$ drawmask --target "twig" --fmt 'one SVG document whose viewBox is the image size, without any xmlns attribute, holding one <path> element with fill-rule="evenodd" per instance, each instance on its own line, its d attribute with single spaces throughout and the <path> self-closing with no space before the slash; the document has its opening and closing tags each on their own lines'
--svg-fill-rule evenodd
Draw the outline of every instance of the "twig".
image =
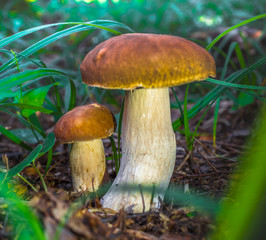
<svg viewBox="0 0 266 240">
<path fill-rule="evenodd" d="M 199 150 L 198 152 L 200 155 L 208 164 L 216 173 L 217 171 L 217 170 L 213 164 L 206 158 L 205 158 L 201 152 Z"/>
<path fill-rule="evenodd" d="M 180 171 L 183 167 L 187 161 L 189 159 L 190 155 L 188 152 L 182 162 L 177 169 L 177 171 Z"/>
</svg>

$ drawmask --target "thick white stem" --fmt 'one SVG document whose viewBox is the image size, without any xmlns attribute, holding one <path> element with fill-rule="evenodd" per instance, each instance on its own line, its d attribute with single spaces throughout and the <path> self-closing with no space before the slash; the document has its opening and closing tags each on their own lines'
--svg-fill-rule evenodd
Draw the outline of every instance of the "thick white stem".
<svg viewBox="0 0 266 240">
<path fill-rule="evenodd" d="M 103 179 L 105 172 L 106 167 L 105 154 L 103 144 L 101 139 L 97 139 L 95 140 L 74 142 L 70 155 L 70 163 L 71 171 L 73 186 L 75 191 L 87 191 L 92 192 L 97 190 Z"/>
<path fill-rule="evenodd" d="M 147 193 L 124 191 L 117 191 L 121 185 L 126 184 L 156 185 L 158 187 L 165 190 L 168 186 L 174 167 L 176 156 L 176 145 L 175 136 L 172 127 L 171 120 L 169 94 L 168 88 L 162 88 L 158 89 L 139 89 L 126 93 L 122 130 L 122 156 L 120 169 L 117 176 L 112 185 L 102 200 L 103 206 L 111 209 L 118 210 L 123 207 L 134 212 L 142 212 L 145 204 L 145 211 L 150 210 L 151 193 Z M 159 196 L 163 199 L 164 195 L 164 191 L 159 194 L 155 194 L 153 201 L 155 208 L 159 206 Z"/>
</svg>

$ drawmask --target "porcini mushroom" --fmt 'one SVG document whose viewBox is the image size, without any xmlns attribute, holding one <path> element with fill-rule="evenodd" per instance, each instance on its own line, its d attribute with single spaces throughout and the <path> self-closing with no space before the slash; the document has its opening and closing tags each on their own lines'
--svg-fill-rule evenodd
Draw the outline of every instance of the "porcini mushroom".
<svg viewBox="0 0 266 240">
<path fill-rule="evenodd" d="M 96 191 L 103 180 L 106 173 L 106 164 L 105 153 L 102 138 L 110 137 L 115 130 L 116 124 L 115 119 L 107 107 L 100 104 L 95 103 L 76 107 L 62 116 L 55 125 L 54 132 L 58 141 L 62 143 L 73 143 L 73 145 L 70 154 L 70 163 L 73 186 L 74 190 L 78 192 L 81 191 L 87 191 L 92 192 Z"/>
<path fill-rule="evenodd" d="M 113 89 L 126 89 L 122 126 L 122 156 L 120 169 L 112 185 L 102 200 L 103 206 L 116 210 L 123 207 L 134 212 L 148 211 L 151 206 L 151 193 L 147 193 L 124 191 L 117 191 L 122 184 L 155 185 L 163 190 L 154 196 L 152 205 L 159 207 L 159 195 L 163 200 L 164 192 L 168 186 L 174 168 L 176 156 L 176 146 L 175 135 L 172 128 L 170 112 L 169 87 L 206 79 L 210 76 L 214 77 L 216 73 L 215 63 L 213 58 L 206 50 L 192 42 L 176 36 L 151 34 L 130 33 L 111 38 L 101 43 L 88 53 L 80 66 L 83 82 L 91 86 Z"/>
</svg>

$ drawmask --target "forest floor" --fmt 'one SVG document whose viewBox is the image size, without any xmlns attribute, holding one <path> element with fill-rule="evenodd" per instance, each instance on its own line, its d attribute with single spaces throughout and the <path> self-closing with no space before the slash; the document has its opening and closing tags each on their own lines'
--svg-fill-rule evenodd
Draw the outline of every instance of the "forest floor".
<svg viewBox="0 0 266 240">
<path fill-rule="evenodd" d="M 42 222 L 45 230 L 51 238 L 57 233 L 59 223 L 62 227 L 60 239 L 196 239 L 206 239 L 209 232 L 215 229 L 215 222 L 212 216 L 197 211 L 193 208 L 163 203 L 160 209 L 140 214 L 129 214 L 122 210 L 118 212 L 112 212 L 101 208 L 98 198 L 86 200 L 78 207 L 74 203 L 79 197 L 73 191 L 71 182 L 68 151 L 68 145 L 56 145 L 54 149 L 58 154 L 54 156 L 49 172 L 45 178 L 49 193 L 44 192 L 38 175 L 32 167 L 27 167 L 21 174 L 39 189 L 39 193 L 34 192 L 24 183 L 20 182 L 26 189 L 24 194 Z M 223 198 L 226 194 L 233 171 L 238 165 L 238 159 L 246 148 L 245 142 L 251 131 L 258 107 L 255 103 L 246 107 L 236 110 L 232 110 L 232 102 L 223 100 L 220 107 L 217 128 L 216 150 L 214 151 L 212 139 L 213 109 L 208 113 L 199 129 L 199 134 L 196 138 L 193 154 L 194 159 L 197 164 L 192 171 L 184 160 L 187 154 L 186 150 L 185 137 L 177 133 L 177 153 L 175 169 L 170 182 L 178 186 L 189 194 L 198 194 L 215 200 Z M 7 154 L 10 169 L 29 154 L 0 134 L 0 154 Z M 17 120 L 1 113 L 1 124 L 14 128 L 18 126 Z M 10 234 L 5 226 L 4 219 L 0 217 L 0 239 L 9 239 Z M 47 129 L 52 129 L 54 122 L 49 116 L 43 114 L 43 122 L 46 122 Z M 46 166 L 46 158 L 42 157 L 37 163 L 38 169 L 44 173 Z M 109 140 L 107 138 L 104 142 L 107 157 L 111 156 L 112 152 Z M 111 180 L 115 177 L 113 162 L 108 161 L 108 170 Z M 195 126 L 202 115 L 197 116 L 190 121 L 190 126 Z M 69 209 L 73 209 L 66 220 L 62 220 Z M 117 135 L 113 136 L 117 141 Z"/>
</svg>

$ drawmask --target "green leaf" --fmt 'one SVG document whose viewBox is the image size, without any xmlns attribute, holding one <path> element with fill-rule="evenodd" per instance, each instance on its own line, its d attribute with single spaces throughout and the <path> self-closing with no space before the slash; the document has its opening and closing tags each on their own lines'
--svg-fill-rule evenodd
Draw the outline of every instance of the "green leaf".
<svg viewBox="0 0 266 240">
<path fill-rule="evenodd" d="M 36 134 L 38 139 L 41 140 L 45 139 L 37 132 L 33 133 L 32 129 L 28 128 L 17 128 L 19 129 L 10 130 L 10 132 L 20 139 L 30 144 L 37 144 L 38 142 L 35 135 L 33 134 Z"/>
<path fill-rule="evenodd" d="M 7 179 L 12 177 L 19 173 L 20 172 L 27 166 L 36 159 L 40 152 L 42 148 L 42 145 L 38 145 L 26 158 L 14 167 L 8 171 L 6 177 Z"/>
<path fill-rule="evenodd" d="M 238 101 L 239 107 L 243 107 L 250 104 L 254 102 L 255 97 L 249 94 L 244 92 L 240 92 L 238 96 Z"/>
<path fill-rule="evenodd" d="M 41 107 L 47 94 L 51 87 L 55 85 L 59 85 L 59 83 L 55 83 L 42 87 L 36 88 L 26 91 L 28 92 L 23 93 L 23 95 L 21 99 L 19 99 L 19 102 L 23 104 L 31 104 L 32 106 Z M 22 112 L 21 112 L 24 117 L 28 117 L 36 112 L 35 110 L 23 109 Z"/>
<path fill-rule="evenodd" d="M 47 152 L 54 146 L 55 142 L 55 136 L 53 132 L 52 132 L 48 134 L 43 144 L 42 148 L 40 152 L 40 154 L 45 154 Z"/>
<path fill-rule="evenodd" d="M 2 93 L 0 89 L 0 99 L 8 98 L 13 97 L 18 97 L 20 94 L 20 92 L 18 91 L 13 92 L 12 90 L 8 89 L 7 89 L 3 92 Z"/>
</svg>

